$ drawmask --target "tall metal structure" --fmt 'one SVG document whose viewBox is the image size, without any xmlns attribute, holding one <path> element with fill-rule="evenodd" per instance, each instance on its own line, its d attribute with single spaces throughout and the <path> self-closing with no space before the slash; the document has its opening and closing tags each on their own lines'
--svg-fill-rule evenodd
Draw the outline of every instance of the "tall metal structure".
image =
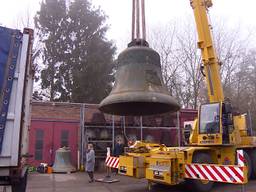
<svg viewBox="0 0 256 192">
<path fill-rule="evenodd" d="M 207 14 L 208 10 L 212 5 L 212 1 L 210 0 L 204 0 L 206 1 L 198 0 L 191 0 L 191 5 L 193 9 L 194 13 L 198 35 L 198 46 L 201 50 L 202 57 L 203 63 L 203 69 L 205 73 L 206 77 L 208 94 L 209 101 L 212 103 L 216 102 L 220 102 L 224 101 L 223 89 L 222 87 L 220 73 L 220 63 L 217 57 L 213 42 L 211 31 L 210 24 L 208 21 L 208 16 Z"/>
<path fill-rule="evenodd" d="M 83 104 L 80 109 L 80 126 L 81 136 L 80 134 L 81 141 L 79 146 L 80 150 L 80 166 L 78 167 L 83 167 L 83 163 L 85 162 L 85 154 L 84 156 L 85 148 L 88 143 L 92 143 L 95 149 L 97 162 L 97 168 L 101 169 L 105 161 L 106 155 L 106 151 L 107 147 L 112 148 L 112 155 L 114 151 L 114 147 L 117 142 L 117 140 L 121 140 L 125 146 L 128 146 L 128 141 L 134 142 L 137 140 L 149 142 L 154 142 L 159 143 L 166 142 L 168 137 L 173 139 L 168 143 L 165 143 L 171 146 L 179 146 L 181 143 L 181 139 L 182 139 L 180 134 L 181 128 L 180 122 L 182 121 L 179 112 L 172 114 L 168 114 L 165 120 L 164 117 L 151 117 L 152 119 L 156 118 L 160 119 L 155 124 L 151 124 L 147 119 L 148 117 L 138 116 L 140 117 L 126 117 L 111 115 L 107 115 L 109 122 L 90 123 L 84 120 L 90 116 L 89 108 Z M 195 115 L 193 115 L 189 117 L 191 121 Z M 184 119 L 189 118 L 187 117 L 183 117 Z M 166 124 L 162 121 L 167 121 Z"/>
</svg>

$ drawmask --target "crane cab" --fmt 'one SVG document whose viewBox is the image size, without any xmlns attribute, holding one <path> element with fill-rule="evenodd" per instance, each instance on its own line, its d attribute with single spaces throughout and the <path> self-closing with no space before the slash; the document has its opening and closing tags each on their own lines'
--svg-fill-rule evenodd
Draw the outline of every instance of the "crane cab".
<svg viewBox="0 0 256 192">
<path fill-rule="evenodd" d="M 202 104 L 199 110 L 198 119 L 199 120 L 197 124 L 198 128 L 198 145 L 222 145 L 224 144 L 231 145 L 235 143 L 235 139 L 233 138 L 234 134 L 234 125 L 233 116 L 230 103 L 218 102 L 214 103 Z"/>
</svg>

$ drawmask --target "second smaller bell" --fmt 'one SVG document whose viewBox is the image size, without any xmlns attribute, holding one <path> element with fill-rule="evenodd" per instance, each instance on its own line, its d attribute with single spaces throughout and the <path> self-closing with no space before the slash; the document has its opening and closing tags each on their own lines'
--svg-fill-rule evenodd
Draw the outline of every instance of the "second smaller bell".
<svg viewBox="0 0 256 192">
<path fill-rule="evenodd" d="M 66 147 L 62 147 L 64 148 L 59 148 L 56 152 L 55 156 L 55 160 L 54 164 L 52 168 L 54 173 L 68 173 L 75 172 L 76 170 L 76 169 L 71 163 L 71 151 Z"/>
</svg>

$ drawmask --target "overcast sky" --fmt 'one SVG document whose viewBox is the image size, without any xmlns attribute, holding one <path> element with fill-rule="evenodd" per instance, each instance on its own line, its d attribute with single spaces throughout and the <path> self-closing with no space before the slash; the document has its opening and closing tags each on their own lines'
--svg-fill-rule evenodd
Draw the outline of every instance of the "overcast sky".
<svg viewBox="0 0 256 192">
<path fill-rule="evenodd" d="M 245 31 L 256 31 L 256 0 L 213 0 L 214 6 L 211 8 L 210 15 L 212 19 L 222 20 L 228 21 L 228 25 L 240 26 Z M 131 21 L 131 4 L 132 0 L 92 0 L 92 3 L 96 6 L 101 6 L 101 7 L 109 17 L 107 22 L 111 28 L 108 33 L 108 37 L 116 42 L 119 48 L 125 48 L 123 47 L 126 43 L 127 39 L 130 35 Z M 181 22 L 190 16 L 193 17 L 193 13 L 188 0 L 146 0 L 146 19 L 148 28 L 155 27 L 158 25 L 163 25 L 171 21 Z M 28 11 L 32 16 L 39 9 L 41 0 L 2 0 L 0 8 L 0 24 L 9 27 L 18 27 L 17 23 L 21 22 L 21 18 L 26 18 Z"/>
</svg>

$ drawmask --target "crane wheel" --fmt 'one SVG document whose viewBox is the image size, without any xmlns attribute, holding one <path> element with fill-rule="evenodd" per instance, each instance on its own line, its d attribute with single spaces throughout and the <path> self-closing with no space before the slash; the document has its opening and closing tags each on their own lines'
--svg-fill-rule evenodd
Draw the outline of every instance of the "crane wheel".
<svg viewBox="0 0 256 192">
<path fill-rule="evenodd" d="M 211 190 L 213 186 L 213 182 L 209 181 L 205 181 L 197 180 L 188 179 L 186 182 L 189 188 L 195 189 L 196 192 L 207 192 Z M 210 155 L 206 153 L 202 152 L 195 152 L 193 155 L 192 163 L 204 163 L 209 164 L 213 163 L 213 162 Z"/>
<path fill-rule="evenodd" d="M 252 164 L 253 166 L 252 161 L 249 155 L 248 156 L 248 152 L 244 151 L 245 164 L 247 167 L 247 172 L 248 170 L 247 175 L 248 181 L 251 177 L 252 179 L 252 169 L 253 171 Z"/>
<path fill-rule="evenodd" d="M 249 160 L 248 174 L 248 178 L 255 179 L 256 179 L 256 149 L 253 150 L 252 150 L 248 153 L 249 152 L 244 152 L 244 156 L 246 160 L 247 163 L 247 157 Z"/>
</svg>

